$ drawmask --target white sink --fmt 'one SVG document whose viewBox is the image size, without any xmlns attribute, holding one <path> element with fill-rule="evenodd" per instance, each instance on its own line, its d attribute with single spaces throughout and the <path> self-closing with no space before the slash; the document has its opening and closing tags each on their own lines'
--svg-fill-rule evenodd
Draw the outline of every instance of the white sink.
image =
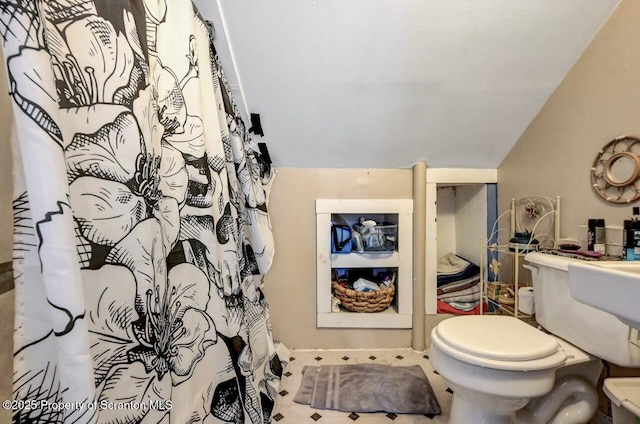
<svg viewBox="0 0 640 424">
<path fill-rule="evenodd" d="M 588 262 L 577 262 L 569 264 L 568 268 L 571 296 L 578 301 L 610 313 L 618 318 L 626 324 L 640 330 L 640 262 L 626 261 L 590 261 Z"/>
</svg>

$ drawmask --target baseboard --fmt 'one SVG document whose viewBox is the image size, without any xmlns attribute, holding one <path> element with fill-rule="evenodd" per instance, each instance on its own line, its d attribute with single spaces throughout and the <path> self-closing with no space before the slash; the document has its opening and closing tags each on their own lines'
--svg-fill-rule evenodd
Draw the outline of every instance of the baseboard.
<svg viewBox="0 0 640 424">
<path fill-rule="evenodd" d="M 602 411 L 598 410 L 595 415 L 592 419 L 589 424 L 612 424 L 612 418 L 603 413 Z"/>
<path fill-rule="evenodd" d="M 14 283 L 12 269 L 12 262 L 6 262 L 4 263 L 0 263 L 0 294 L 7 292 L 14 289 Z"/>
</svg>

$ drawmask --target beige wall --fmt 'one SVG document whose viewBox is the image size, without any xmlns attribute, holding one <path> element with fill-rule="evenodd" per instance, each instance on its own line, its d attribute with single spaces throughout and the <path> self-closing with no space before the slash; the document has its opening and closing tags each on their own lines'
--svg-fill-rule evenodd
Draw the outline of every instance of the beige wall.
<svg viewBox="0 0 640 424">
<path fill-rule="evenodd" d="M 640 138 L 640 42 L 640 2 L 633 0 L 623 0 L 617 9 L 583 54 L 500 166 L 498 172 L 498 192 L 501 211 L 508 208 L 509 199 L 530 194 L 560 195 L 562 204 L 561 234 L 583 240 L 587 229 L 583 228 L 589 218 L 605 218 L 608 226 L 622 226 L 622 221 L 630 216 L 632 205 L 637 206 L 640 201 L 622 206 L 607 202 L 591 189 L 590 169 L 594 159 L 604 145 L 619 135 L 632 135 Z M 609 376 L 640 376 L 640 369 L 621 368 L 610 363 Z M 621 232 L 609 231 L 609 241 L 621 242 Z M 601 405 L 609 405 L 608 399 L 600 392 Z"/>
<path fill-rule="evenodd" d="M 291 348 L 362 348 L 409 347 L 411 343 L 411 330 L 323 329 L 316 328 L 316 242 L 315 199 L 366 198 L 412 198 L 412 169 L 383 170 L 379 169 L 304 169 L 284 168 L 278 170 L 271 195 L 269 206 L 276 247 L 276 252 L 273 264 L 265 279 L 265 295 L 270 305 L 274 335 Z"/>
<path fill-rule="evenodd" d="M 541 194 L 549 196 L 561 195 L 561 236 L 585 240 L 586 228 L 581 228 L 589 218 L 605 218 L 608 226 L 622 226 L 623 220 L 631 215 L 631 204 L 618 205 L 604 201 L 591 187 L 590 168 L 600 149 L 611 140 L 620 135 L 633 135 L 640 138 L 640 41 L 640 1 L 624 0 L 592 42 L 502 163 L 498 171 L 498 192 L 501 211 L 508 209 L 510 198 Z M 621 231 L 609 231 L 609 241 L 621 242 Z"/>
<path fill-rule="evenodd" d="M 10 148 L 10 134 L 13 120 L 7 87 L 7 79 L 4 64 L 0 68 L 0 263 L 11 261 L 12 255 L 12 234 L 13 230 L 12 193 L 12 180 L 11 167 L 12 160 Z"/>
</svg>

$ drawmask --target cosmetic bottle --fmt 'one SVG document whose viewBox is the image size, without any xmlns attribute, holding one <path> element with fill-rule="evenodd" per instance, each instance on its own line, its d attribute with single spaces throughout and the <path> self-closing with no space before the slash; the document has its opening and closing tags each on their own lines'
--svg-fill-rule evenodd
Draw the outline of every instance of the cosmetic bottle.
<svg viewBox="0 0 640 424">
<path fill-rule="evenodd" d="M 630 220 L 625 220 L 623 224 L 623 256 L 625 260 L 640 260 L 640 207 L 633 207 L 633 215 Z"/>
<path fill-rule="evenodd" d="M 594 251 L 605 254 L 605 219 L 588 219 L 587 250 Z"/>
</svg>

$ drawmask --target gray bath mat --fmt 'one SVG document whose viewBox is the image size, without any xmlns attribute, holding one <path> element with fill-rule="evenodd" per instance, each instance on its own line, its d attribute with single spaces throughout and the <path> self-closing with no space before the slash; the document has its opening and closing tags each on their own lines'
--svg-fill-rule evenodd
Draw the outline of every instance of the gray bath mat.
<svg viewBox="0 0 640 424">
<path fill-rule="evenodd" d="M 294 401 L 301 404 L 307 404 L 316 409 L 331 409 L 349 412 L 374 412 L 428 414 L 440 414 L 441 410 L 432 388 L 421 367 L 417 365 L 404 367 L 373 364 L 355 364 L 351 365 L 304 366 L 302 382 Z"/>
</svg>

